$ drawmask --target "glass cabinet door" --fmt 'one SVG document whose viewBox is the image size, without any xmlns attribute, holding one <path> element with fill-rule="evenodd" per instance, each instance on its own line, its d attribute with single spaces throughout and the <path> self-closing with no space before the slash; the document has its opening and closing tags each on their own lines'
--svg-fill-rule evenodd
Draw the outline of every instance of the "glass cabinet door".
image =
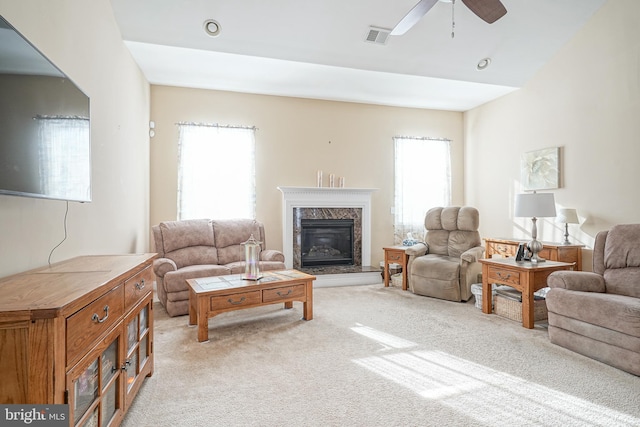
<svg viewBox="0 0 640 427">
<path fill-rule="evenodd" d="M 120 372 L 121 360 L 120 351 L 121 347 L 122 325 L 116 329 L 103 341 L 104 345 L 100 345 L 67 373 L 67 385 L 69 400 L 70 415 L 74 426 L 101 427 L 107 426 L 114 417 L 119 416 L 123 413 L 123 405 L 121 389 L 121 380 L 122 376 Z"/>
<path fill-rule="evenodd" d="M 99 388 L 98 367 L 98 358 L 95 358 L 91 364 L 84 370 L 76 380 L 73 387 L 74 393 L 73 406 L 72 406 L 74 417 L 74 424 L 78 423 L 80 419 L 89 409 L 99 396 L 98 392 Z"/>
<path fill-rule="evenodd" d="M 152 299 L 150 297 L 145 304 L 141 305 L 139 310 L 134 312 L 132 316 L 128 317 L 126 322 L 127 340 L 127 347 L 125 363 L 125 382 L 126 386 L 127 402 L 132 398 L 141 380 L 141 376 L 150 359 L 151 353 L 151 310 Z M 147 369 L 146 374 L 150 371 Z"/>
</svg>

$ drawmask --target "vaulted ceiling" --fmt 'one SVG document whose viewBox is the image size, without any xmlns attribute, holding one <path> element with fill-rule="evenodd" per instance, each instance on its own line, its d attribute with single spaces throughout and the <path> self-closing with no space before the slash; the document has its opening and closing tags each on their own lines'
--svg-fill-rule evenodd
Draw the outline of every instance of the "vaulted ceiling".
<svg viewBox="0 0 640 427">
<path fill-rule="evenodd" d="M 366 41 L 371 26 L 391 30 L 419 0 L 111 0 L 115 16 L 126 44 L 151 84 L 157 84 L 410 107 L 465 111 L 515 90 L 524 84 L 581 28 L 607 0 L 501 0 L 508 13 L 493 24 L 488 24 L 472 13 L 461 1 L 441 0 L 405 35 L 388 37 L 384 45 Z M 212 19 L 220 24 L 220 33 L 213 38 L 204 31 L 204 21 Z M 480 72 L 476 65 L 484 58 L 491 58 L 489 66 Z"/>
</svg>

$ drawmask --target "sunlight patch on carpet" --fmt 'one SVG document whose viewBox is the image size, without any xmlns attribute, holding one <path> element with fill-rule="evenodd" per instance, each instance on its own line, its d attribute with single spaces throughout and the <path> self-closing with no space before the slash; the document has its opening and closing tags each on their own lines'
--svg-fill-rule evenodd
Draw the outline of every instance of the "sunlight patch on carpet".
<svg viewBox="0 0 640 427">
<path fill-rule="evenodd" d="M 399 349 L 414 347 L 418 345 L 417 343 L 387 333 L 359 324 L 356 326 L 349 328 L 353 331 L 388 347 Z"/>
<path fill-rule="evenodd" d="M 640 418 L 635 417 L 535 383 L 440 351 L 418 350 L 352 360 L 357 364 L 383 377 L 409 389 L 426 399 L 435 400 L 462 413 L 466 416 L 481 421 L 494 420 L 497 425 L 588 426 L 619 426 L 628 427 L 640 425 Z"/>
</svg>

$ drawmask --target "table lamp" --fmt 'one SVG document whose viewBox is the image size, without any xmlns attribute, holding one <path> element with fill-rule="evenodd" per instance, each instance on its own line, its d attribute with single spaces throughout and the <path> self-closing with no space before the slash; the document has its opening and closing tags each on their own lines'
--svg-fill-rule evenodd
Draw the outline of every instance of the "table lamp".
<svg viewBox="0 0 640 427">
<path fill-rule="evenodd" d="M 545 262 L 545 258 L 541 258 L 537 255 L 543 247 L 542 243 L 537 240 L 537 228 L 536 223 L 538 217 L 555 217 L 556 213 L 554 197 L 553 193 L 538 193 L 535 192 L 531 193 L 517 194 L 515 200 L 515 210 L 514 215 L 517 217 L 532 217 L 532 240 L 527 244 L 531 254 L 531 263 Z"/>
<path fill-rule="evenodd" d="M 576 209 L 565 208 L 559 209 L 558 214 L 556 218 L 556 222 L 565 224 L 565 239 L 563 243 L 565 245 L 572 244 L 569 240 L 568 224 L 579 224 L 579 220 L 578 218 Z"/>
</svg>

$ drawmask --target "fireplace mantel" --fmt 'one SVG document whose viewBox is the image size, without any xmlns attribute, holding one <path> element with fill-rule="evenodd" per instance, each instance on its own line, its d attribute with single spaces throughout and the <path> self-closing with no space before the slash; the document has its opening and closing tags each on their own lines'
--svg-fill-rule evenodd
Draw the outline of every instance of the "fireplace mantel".
<svg viewBox="0 0 640 427">
<path fill-rule="evenodd" d="M 362 266 L 371 266 L 371 194 L 378 189 L 354 188 L 301 187 L 292 187 L 278 186 L 283 195 L 283 251 L 287 268 L 292 268 L 293 264 L 293 213 L 295 208 L 362 208 Z"/>
</svg>

